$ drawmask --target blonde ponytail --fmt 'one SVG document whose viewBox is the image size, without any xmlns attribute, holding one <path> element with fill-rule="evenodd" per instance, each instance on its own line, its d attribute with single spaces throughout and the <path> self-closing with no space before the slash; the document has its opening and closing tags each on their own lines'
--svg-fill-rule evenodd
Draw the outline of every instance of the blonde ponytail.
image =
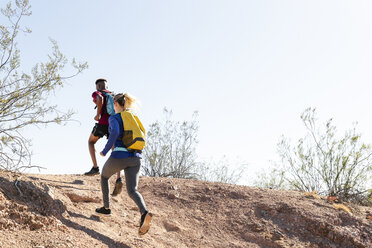
<svg viewBox="0 0 372 248">
<path fill-rule="evenodd" d="M 125 101 L 124 108 L 126 109 L 130 109 L 134 111 L 138 111 L 139 109 L 140 102 L 132 95 L 128 93 L 125 93 L 124 95 Z"/>
</svg>

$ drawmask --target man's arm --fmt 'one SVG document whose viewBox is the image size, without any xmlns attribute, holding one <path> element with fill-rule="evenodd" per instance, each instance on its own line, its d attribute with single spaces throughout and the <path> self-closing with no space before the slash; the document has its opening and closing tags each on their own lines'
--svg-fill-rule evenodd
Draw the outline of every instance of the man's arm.
<svg viewBox="0 0 372 248">
<path fill-rule="evenodd" d="M 95 117 L 93 118 L 97 121 L 99 121 L 102 108 L 103 104 L 103 97 L 101 95 L 97 94 L 96 101 L 97 109 L 97 113 Z"/>
</svg>

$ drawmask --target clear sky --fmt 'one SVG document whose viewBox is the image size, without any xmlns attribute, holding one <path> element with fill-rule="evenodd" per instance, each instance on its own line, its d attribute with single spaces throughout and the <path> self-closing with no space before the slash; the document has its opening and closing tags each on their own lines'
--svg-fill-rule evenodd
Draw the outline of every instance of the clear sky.
<svg viewBox="0 0 372 248">
<path fill-rule="evenodd" d="M 107 1 L 91 0 L 37 1 L 31 1 L 33 14 L 22 21 L 34 31 L 26 36 L 21 33 L 19 43 L 25 69 L 44 59 L 52 49 L 48 37 L 57 41 L 62 52 L 69 58 L 75 57 L 79 60 L 89 62 L 89 68 L 81 75 L 68 81 L 66 86 L 50 99 L 52 103 L 56 103 L 64 110 L 72 108 L 78 113 L 73 117 L 81 123 L 72 122 L 64 126 L 52 125 L 45 128 L 27 130 L 26 136 L 33 139 L 34 163 L 48 168 L 41 173 L 82 173 L 90 169 L 91 163 L 88 151 L 87 141 L 93 126 L 95 112 L 91 97 L 95 88 L 94 81 L 100 77 L 108 78 L 109 90 L 129 92 L 138 97 L 142 103 L 141 118 L 146 126 L 161 118 L 164 106 L 172 110 L 176 120 L 190 120 L 193 112 L 198 110 L 200 123 L 198 153 L 201 160 L 218 159 L 223 155 L 247 163 L 250 174 L 271 165 L 271 161 L 278 160 L 276 149 L 280 136 L 284 135 L 295 140 L 303 136 L 305 131 L 300 119 L 301 113 L 308 107 L 316 107 L 321 123 L 332 116 L 340 131 L 350 127 L 354 121 L 358 121 L 358 127 L 367 143 L 372 143 L 372 45 L 372 1 L 315 0 L 309 1 L 291 0 L 262 0 L 258 1 L 242 0 L 199 0 Z M 106 142 L 101 139 L 97 145 L 98 151 Z M 99 158 L 101 167 L 106 159 Z"/>
</svg>

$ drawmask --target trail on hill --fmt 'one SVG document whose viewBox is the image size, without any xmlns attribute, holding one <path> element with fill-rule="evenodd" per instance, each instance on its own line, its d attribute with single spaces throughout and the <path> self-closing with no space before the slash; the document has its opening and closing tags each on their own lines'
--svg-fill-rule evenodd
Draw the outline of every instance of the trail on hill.
<svg viewBox="0 0 372 248">
<path fill-rule="evenodd" d="M 78 175 L 60 175 L 16 174 L 0 170 L 0 247 L 152 247 L 298 247 L 372 247 L 372 220 L 368 219 L 372 212 L 372 208 L 358 206 L 347 204 L 350 213 L 341 208 L 337 209 L 324 199 L 294 191 L 280 191 L 217 183 L 180 179 L 141 177 L 139 187 L 148 207 L 154 214 L 153 222 L 149 233 L 143 236 L 138 236 L 138 230 L 140 214 L 137 208 L 124 189 L 119 196 L 111 198 L 112 216 L 102 216 L 95 213 L 95 208 L 102 206 L 99 176 L 89 177 Z M 111 187 L 115 181 L 113 177 L 110 182 Z"/>
</svg>

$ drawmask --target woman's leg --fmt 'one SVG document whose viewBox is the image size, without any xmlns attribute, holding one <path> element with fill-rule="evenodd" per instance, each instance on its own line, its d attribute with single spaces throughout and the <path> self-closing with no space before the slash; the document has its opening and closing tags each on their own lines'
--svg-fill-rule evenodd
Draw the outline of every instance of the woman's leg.
<svg viewBox="0 0 372 248">
<path fill-rule="evenodd" d="M 134 157 L 131 158 L 127 158 L 125 172 L 126 186 L 128 194 L 136 204 L 139 208 L 142 215 L 145 211 L 147 211 L 145 203 L 143 198 L 141 194 L 137 191 L 141 162 L 140 158 Z"/>
<path fill-rule="evenodd" d="M 119 172 L 123 169 L 125 165 L 119 162 L 122 160 L 113 158 L 110 157 L 106 162 L 102 170 L 101 179 L 101 188 L 103 197 L 104 207 L 108 209 L 110 204 L 109 199 L 109 183 L 108 181 L 111 176 L 117 172 Z"/>
<path fill-rule="evenodd" d="M 121 193 L 123 185 L 121 175 L 120 177 L 120 172 L 121 171 L 117 172 L 117 178 L 115 182 L 115 186 L 113 192 L 112 191 L 112 196 L 116 196 Z"/>
</svg>

